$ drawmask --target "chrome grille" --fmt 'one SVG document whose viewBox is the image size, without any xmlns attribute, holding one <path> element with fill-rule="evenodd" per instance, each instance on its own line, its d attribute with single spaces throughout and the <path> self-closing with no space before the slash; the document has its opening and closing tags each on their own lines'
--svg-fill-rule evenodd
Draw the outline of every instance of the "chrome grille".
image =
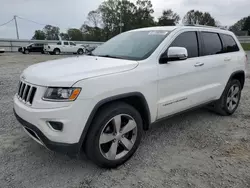
<svg viewBox="0 0 250 188">
<path fill-rule="evenodd" d="M 17 92 L 18 99 L 25 103 L 29 105 L 31 105 L 33 101 L 37 88 L 21 81 L 20 80 L 18 87 L 18 94 Z"/>
</svg>

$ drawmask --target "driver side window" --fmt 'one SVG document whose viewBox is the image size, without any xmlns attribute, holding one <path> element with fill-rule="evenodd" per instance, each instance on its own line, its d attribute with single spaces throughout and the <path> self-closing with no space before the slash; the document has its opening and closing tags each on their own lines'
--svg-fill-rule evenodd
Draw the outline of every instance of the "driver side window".
<svg viewBox="0 0 250 188">
<path fill-rule="evenodd" d="M 191 32 L 186 32 L 182 33 L 178 36 L 177 37 L 172 43 L 169 47 L 183 47 L 187 49 L 188 54 L 188 58 L 192 58 L 200 56 L 199 55 L 199 50 L 198 46 L 197 33 L 193 31 L 189 31 Z"/>
</svg>

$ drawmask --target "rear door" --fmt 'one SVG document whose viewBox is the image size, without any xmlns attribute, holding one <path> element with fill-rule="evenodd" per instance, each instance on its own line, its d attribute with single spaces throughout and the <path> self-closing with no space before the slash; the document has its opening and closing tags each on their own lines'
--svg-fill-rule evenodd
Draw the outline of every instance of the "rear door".
<svg viewBox="0 0 250 188">
<path fill-rule="evenodd" d="M 223 46 L 224 60 L 227 66 L 227 70 L 226 74 L 227 74 L 229 79 L 230 75 L 230 74 L 238 70 L 244 70 L 244 66 L 242 69 L 242 65 L 244 65 L 245 57 L 245 53 L 244 51 L 240 51 L 240 49 L 233 36 L 232 36 L 228 34 L 220 34 L 220 36 L 222 40 Z M 226 79 L 225 83 L 227 81 Z"/>
<path fill-rule="evenodd" d="M 227 62 L 228 60 L 224 53 L 223 44 L 219 33 L 215 32 L 205 31 L 200 31 L 199 34 L 201 41 L 202 45 L 202 49 L 200 61 L 201 61 L 205 64 L 202 68 L 204 72 L 203 77 L 205 81 L 204 85 L 205 84 L 209 86 L 207 89 L 206 93 L 207 97 L 209 97 L 213 99 L 219 99 L 225 87 L 225 80 L 228 80 L 227 69 Z"/>
<path fill-rule="evenodd" d="M 75 43 L 74 42 L 70 42 L 70 52 L 75 53 L 77 52 L 77 47 Z"/>
</svg>

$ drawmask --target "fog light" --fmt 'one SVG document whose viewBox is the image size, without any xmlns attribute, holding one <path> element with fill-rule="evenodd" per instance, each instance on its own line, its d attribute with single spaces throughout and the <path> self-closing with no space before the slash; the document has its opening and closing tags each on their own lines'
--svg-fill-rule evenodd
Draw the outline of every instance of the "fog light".
<svg viewBox="0 0 250 188">
<path fill-rule="evenodd" d="M 62 131 L 63 127 L 63 123 L 59 122 L 51 121 L 46 122 L 52 127 L 50 128 L 54 128 L 53 129 L 58 131 Z"/>
</svg>

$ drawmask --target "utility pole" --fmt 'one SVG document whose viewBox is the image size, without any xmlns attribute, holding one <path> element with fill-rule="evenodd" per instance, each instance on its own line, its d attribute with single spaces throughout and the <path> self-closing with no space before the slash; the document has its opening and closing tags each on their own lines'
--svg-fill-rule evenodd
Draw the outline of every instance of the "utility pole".
<svg viewBox="0 0 250 188">
<path fill-rule="evenodd" d="M 16 30 L 17 38 L 18 40 L 19 38 L 18 27 L 16 17 L 18 16 L 15 15 L 14 17 Z"/>
<path fill-rule="evenodd" d="M 124 25 L 124 23 L 122 23 L 122 10 L 120 10 L 120 24 L 119 22 L 120 29 L 120 33 L 122 33 L 122 28 Z"/>
</svg>

